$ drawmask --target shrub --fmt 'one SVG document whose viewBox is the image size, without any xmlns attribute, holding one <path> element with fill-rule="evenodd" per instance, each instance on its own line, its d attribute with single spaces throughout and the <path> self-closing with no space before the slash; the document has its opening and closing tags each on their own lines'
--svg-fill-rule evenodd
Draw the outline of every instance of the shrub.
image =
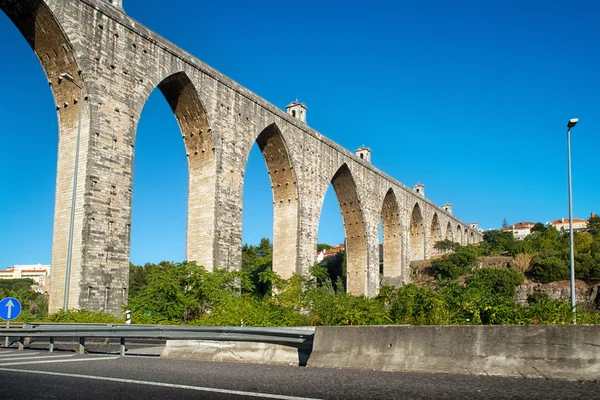
<svg viewBox="0 0 600 400">
<path fill-rule="evenodd" d="M 569 278 L 569 268 L 565 260 L 557 257 L 553 255 L 549 256 L 541 255 L 537 255 L 532 261 L 531 275 L 535 279 L 541 282 L 546 283 L 557 281 L 565 280 Z"/>
<path fill-rule="evenodd" d="M 49 315 L 45 320 L 45 322 L 75 323 L 123 323 L 125 322 L 124 318 L 118 318 L 112 315 L 101 312 L 88 311 L 84 309 L 69 311 L 66 312 L 61 310 L 57 313 Z"/>
<path fill-rule="evenodd" d="M 377 299 L 367 298 L 363 296 L 355 296 L 345 293 L 335 293 L 332 289 L 324 287 L 312 288 L 306 295 L 309 300 L 309 308 L 308 312 L 311 325 L 375 325 L 388 324 L 392 322 L 389 317 L 387 312 Z"/>
<path fill-rule="evenodd" d="M 476 248 L 469 246 L 465 246 L 457 249 L 455 253 L 446 255 L 440 258 L 431 261 L 431 272 L 440 279 L 455 279 L 459 276 L 464 274 L 470 270 L 478 256 L 478 252 Z"/>
<path fill-rule="evenodd" d="M 397 289 L 395 298 L 391 303 L 389 315 L 392 321 L 396 324 L 435 325 L 444 325 L 451 324 L 453 319 L 453 314 L 447 303 L 442 295 L 426 288 L 418 288 L 413 285 L 406 285 Z"/>
<path fill-rule="evenodd" d="M 473 275 L 466 280 L 466 286 L 469 288 L 473 288 L 478 289 L 490 294 L 503 296 L 512 299 L 516 291 L 516 287 L 524 282 L 524 276 L 520 272 L 513 269 L 491 268 L 486 268 L 475 271 Z"/>
</svg>

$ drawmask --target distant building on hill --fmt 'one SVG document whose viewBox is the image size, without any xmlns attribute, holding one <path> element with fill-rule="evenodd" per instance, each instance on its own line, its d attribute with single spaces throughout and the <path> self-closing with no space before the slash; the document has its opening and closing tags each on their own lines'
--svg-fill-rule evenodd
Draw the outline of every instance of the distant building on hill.
<svg viewBox="0 0 600 400">
<path fill-rule="evenodd" d="M 570 229 L 569 223 L 569 219 L 562 218 L 560 219 L 554 220 L 548 223 L 547 222 L 547 226 L 551 226 L 555 227 L 558 231 L 564 231 L 568 232 Z M 573 228 L 574 232 L 581 230 L 586 229 L 588 224 L 588 220 L 577 218 L 573 218 Z"/>
<path fill-rule="evenodd" d="M 516 239 L 523 239 L 531 233 L 531 229 L 536 224 L 533 222 L 521 222 L 506 227 L 501 229 L 502 232 L 512 232 Z"/>
<path fill-rule="evenodd" d="M 43 292 L 47 292 L 47 287 L 50 281 L 51 269 L 51 265 L 34 264 L 36 265 L 16 265 L 9 267 L 5 270 L 0 270 L 0 279 L 24 279 L 28 278 L 33 280 L 35 283 L 32 287 L 35 291 L 43 293 Z"/>
<path fill-rule="evenodd" d="M 345 249 L 343 244 L 342 244 L 327 250 L 323 250 L 319 252 L 317 252 L 317 262 L 320 262 L 329 257 L 331 257 L 338 253 L 339 251 L 343 251 Z"/>
</svg>

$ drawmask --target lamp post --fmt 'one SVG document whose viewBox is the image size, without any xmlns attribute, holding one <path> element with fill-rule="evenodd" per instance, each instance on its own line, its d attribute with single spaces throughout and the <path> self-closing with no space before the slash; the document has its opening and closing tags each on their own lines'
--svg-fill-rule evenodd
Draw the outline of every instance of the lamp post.
<svg viewBox="0 0 600 400">
<path fill-rule="evenodd" d="M 574 249 L 572 207 L 572 193 L 571 170 L 570 132 L 570 131 L 578 122 L 578 118 L 571 118 L 567 125 L 567 138 L 568 160 L 568 188 L 569 210 L 569 225 L 570 247 L 570 280 L 571 302 L 571 309 L 573 316 L 573 323 L 576 324 L 576 309 L 575 286 Z"/>
<path fill-rule="evenodd" d="M 70 222 L 69 226 L 68 243 L 67 256 L 65 274 L 64 301 L 64 312 L 68 311 L 69 291 L 72 256 L 73 238 L 75 210 L 77 191 L 78 166 L 79 160 L 80 136 L 83 94 L 83 87 L 75 82 L 73 76 L 67 73 L 61 73 L 60 78 L 68 81 L 74 84 L 80 90 L 80 94 L 78 112 L 78 117 L 76 143 L 75 161 L 73 179 L 73 186 L 71 204 Z"/>
</svg>

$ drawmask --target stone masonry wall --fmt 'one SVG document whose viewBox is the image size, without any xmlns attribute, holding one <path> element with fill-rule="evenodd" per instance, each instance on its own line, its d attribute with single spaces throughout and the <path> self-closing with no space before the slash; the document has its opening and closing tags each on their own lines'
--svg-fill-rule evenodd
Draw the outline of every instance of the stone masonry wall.
<svg viewBox="0 0 600 400">
<path fill-rule="evenodd" d="M 324 197 L 329 183 L 333 184 L 341 209 L 347 238 L 348 290 L 355 294 L 376 295 L 379 288 L 379 220 L 383 218 L 384 230 L 384 275 L 407 282 L 410 259 L 429 258 L 434 242 L 441 237 L 451 237 L 456 241 L 481 241 L 481 234 L 425 198 L 322 135 L 128 17 L 120 7 L 103 0 L 0 0 L 0 7 L 19 28 L 39 57 L 55 97 L 59 121 L 59 147 L 53 247 L 53 281 L 50 303 L 51 313 L 65 307 L 63 299 L 68 244 L 78 112 L 78 85 L 82 87 L 86 98 L 82 105 L 79 164 L 68 307 L 105 311 L 119 316 L 127 299 L 131 221 L 133 162 L 137 124 L 148 96 L 157 86 L 169 103 L 178 121 L 188 160 L 189 186 L 187 239 L 187 257 L 211 270 L 215 268 L 237 269 L 241 264 L 242 204 L 244 188 L 244 173 L 251 146 L 257 142 L 265 159 L 273 188 L 274 224 L 274 270 L 285 278 L 297 273 L 306 274 L 315 261 L 318 226 Z M 74 83 L 59 79 L 61 72 L 74 76 Z"/>
</svg>

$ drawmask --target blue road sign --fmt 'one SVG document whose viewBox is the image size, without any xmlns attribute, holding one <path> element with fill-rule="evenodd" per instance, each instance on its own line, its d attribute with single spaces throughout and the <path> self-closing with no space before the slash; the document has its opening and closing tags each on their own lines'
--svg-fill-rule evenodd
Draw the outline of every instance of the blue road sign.
<svg viewBox="0 0 600 400">
<path fill-rule="evenodd" d="M 16 319 L 20 315 L 21 311 L 21 306 L 20 302 L 16 299 L 12 297 L 8 297 L 0 300 L 0 318 L 8 321 Z"/>
</svg>

